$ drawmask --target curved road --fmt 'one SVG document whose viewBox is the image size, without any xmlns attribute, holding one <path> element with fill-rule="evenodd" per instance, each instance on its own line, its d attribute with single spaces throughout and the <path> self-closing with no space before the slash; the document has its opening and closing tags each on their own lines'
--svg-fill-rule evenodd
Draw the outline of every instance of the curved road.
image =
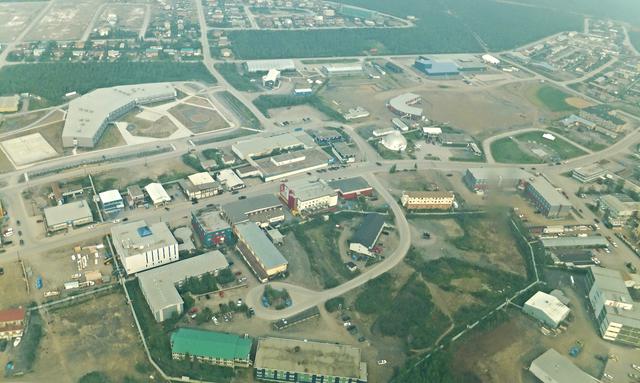
<svg viewBox="0 0 640 383">
<path fill-rule="evenodd" d="M 409 224 L 400 206 L 394 198 L 372 173 L 364 175 L 367 180 L 388 203 L 395 218 L 395 226 L 399 236 L 399 246 L 385 260 L 369 268 L 362 274 L 336 287 L 321 291 L 317 291 L 284 282 L 272 282 L 268 284 L 277 289 L 286 288 L 290 294 L 293 302 L 292 306 L 282 310 L 276 310 L 263 307 L 261 303 L 261 297 L 264 290 L 264 285 L 257 285 L 249 291 L 246 299 L 249 305 L 254 307 L 256 316 L 263 319 L 276 320 L 296 314 L 322 303 L 329 299 L 340 296 L 358 287 L 392 269 L 404 259 L 410 247 L 410 231 Z"/>
</svg>

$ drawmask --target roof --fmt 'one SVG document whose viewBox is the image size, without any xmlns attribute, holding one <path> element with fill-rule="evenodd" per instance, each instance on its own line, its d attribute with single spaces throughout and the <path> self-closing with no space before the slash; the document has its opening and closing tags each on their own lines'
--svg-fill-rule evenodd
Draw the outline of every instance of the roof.
<svg viewBox="0 0 640 383">
<path fill-rule="evenodd" d="M 240 177 L 231 169 L 223 169 L 218 173 L 217 178 L 220 182 L 224 184 L 229 188 L 234 188 L 245 184 Z"/>
<path fill-rule="evenodd" d="M 93 139 L 101 127 L 104 121 L 108 121 L 111 113 L 125 107 L 131 103 L 144 104 L 148 98 L 164 97 L 168 98 L 175 97 L 176 91 L 170 83 L 152 83 L 150 84 L 128 85 L 97 89 L 71 101 L 68 110 L 62 135 L 64 137 Z"/>
<path fill-rule="evenodd" d="M 296 69 L 294 61 L 290 59 L 277 59 L 275 60 L 254 60 L 246 62 L 247 70 L 250 72 L 266 72 L 271 69 L 275 69 L 281 71 L 294 70 Z"/>
<path fill-rule="evenodd" d="M 20 101 L 20 96 L 18 95 L 13 95 L 11 96 L 4 96 L 0 97 L 0 109 L 17 109 L 18 105 Z"/>
<path fill-rule="evenodd" d="M 359 243 L 368 248 L 372 248 L 377 240 L 385 224 L 385 217 L 380 214 L 374 213 L 370 213 L 364 216 L 363 221 L 358 228 L 351 239 L 351 243 Z"/>
<path fill-rule="evenodd" d="M 612 322 L 621 325 L 636 329 L 640 329 L 640 305 L 634 301 L 628 290 L 621 273 L 618 271 L 595 266 L 591 266 L 590 270 L 593 277 L 593 284 L 592 289 L 595 288 L 599 291 L 597 302 L 603 306 L 599 306 L 591 301 L 597 316 L 599 315 L 602 309 L 606 310 L 608 322 Z M 624 306 L 631 306 L 627 309 L 621 308 Z M 591 291 L 589 296 L 592 296 Z"/>
<path fill-rule="evenodd" d="M 389 105 L 394 109 L 402 113 L 409 115 L 422 116 L 423 112 L 422 108 L 416 107 L 410 105 L 421 101 L 421 96 L 413 93 L 404 93 L 389 100 Z"/>
<path fill-rule="evenodd" d="M 436 135 L 441 134 L 442 134 L 442 129 L 439 127 L 423 127 L 422 130 L 424 134 Z"/>
<path fill-rule="evenodd" d="M 554 206 L 564 205 L 566 206 L 571 204 L 568 199 L 561 194 L 558 190 L 543 177 L 536 177 L 529 181 L 529 185 L 535 189 L 549 205 Z"/>
<path fill-rule="evenodd" d="M 103 205 L 109 203 L 118 201 L 122 201 L 122 197 L 119 191 L 114 189 L 115 190 L 110 190 L 99 193 L 99 197 L 101 202 Z"/>
<path fill-rule="evenodd" d="M 214 358 L 226 360 L 248 360 L 252 345 L 252 339 L 242 337 L 232 334 L 201 330 L 186 328 L 180 328 L 172 333 L 170 340 L 173 353 L 184 354 Z"/>
<path fill-rule="evenodd" d="M 112 239 L 117 253 L 121 256 L 128 257 L 139 253 L 143 250 L 148 251 L 168 246 L 177 245 L 177 242 L 165 222 L 159 222 L 149 225 L 143 220 L 116 225 L 111 228 Z"/>
<path fill-rule="evenodd" d="M 358 176 L 358 177 L 349 178 L 345 179 L 339 179 L 333 180 L 328 182 L 328 185 L 334 188 L 334 190 L 338 191 L 343 194 L 346 194 L 359 191 L 372 189 L 368 182 L 362 177 Z"/>
<path fill-rule="evenodd" d="M 92 213 L 90 208 L 85 200 L 76 201 L 61 205 L 45 208 L 44 211 L 45 220 L 49 226 L 54 226 L 60 224 L 74 221 L 84 219 L 88 217 L 92 217 Z"/>
<path fill-rule="evenodd" d="M 327 65 L 323 66 L 323 68 L 326 72 L 331 73 L 355 72 L 356 72 L 364 70 L 363 69 L 362 64 L 347 64 L 343 65 Z"/>
<path fill-rule="evenodd" d="M 404 150 L 407 145 L 407 141 L 405 137 L 398 131 L 394 131 L 387 135 L 385 135 L 381 141 L 382 145 L 388 149 L 393 151 Z"/>
<path fill-rule="evenodd" d="M 573 169 L 573 173 L 575 173 L 581 176 L 586 177 L 595 177 L 603 175 L 607 172 L 607 171 L 598 164 L 592 164 L 585 167 L 580 167 Z"/>
<path fill-rule="evenodd" d="M 273 82 L 277 81 L 279 77 L 281 72 L 278 70 L 274 69 L 270 69 L 267 74 L 268 75 L 263 76 L 263 81 L 268 82 L 270 81 Z"/>
<path fill-rule="evenodd" d="M 26 311 L 25 308 L 19 307 L 21 308 L 15 308 L 5 309 L 0 311 L 0 322 L 18 321 L 26 319 L 25 318 Z"/>
<path fill-rule="evenodd" d="M 319 149 L 314 148 L 312 149 L 300 150 L 257 160 L 255 162 L 261 173 L 263 178 L 267 181 L 280 177 L 284 177 L 328 166 L 329 157 L 327 153 Z"/>
<path fill-rule="evenodd" d="M 129 194 L 133 197 L 145 196 L 141 188 L 137 185 L 130 185 L 132 186 L 128 186 L 127 190 Z"/>
<path fill-rule="evenodd" d="M 454 197 L 453 193 L 445 191 L 404 191 L 403 194 L 410 198 L 452 198 Z"/>
<path fill-rule="evenodd" d="M 613 195 L 604 195 L 599 198 L 601 203 L 603 203 L 609 209 L 617 213 L 626 212 L 631 213 L 638 210 L 639 204 L 635 202 L 624 202 L 620 200 L 617 196 Z"/>
<path fill-rule="evenodd" d="M 269 194 L 264 194 L 229 203 L 222 206 L 223 211 L 229 220 L 233 223 L 238 223 L 246 221 L 248 219 L 248 215 L 264 210 L 272 209 L 283 206 L 279 199 L 275 195 Z"/>
<path fill-rule="evenodd" d="M 305 145 L 296 135 L 287 133 L 265 137 L 255 138 L 236 142 L 232 146 L 232 150 L 242 159 L 244 159 L 260 155 L 268 154 L 277 149 L 286 149 Z"/>
<path fill-rule="evenodd" d="M 183 303 L 183 302 L 174 285 L 191 277 L 195 277 L 227 268 L 229 265 L 225 257 L 221 252 L 214 250 L 201 255 L 195 256 L 181 261 L 175 262 L 153 269 L 139 273 L 138 274 L 139 283 L 149 306 L 153 312 L 160 310 L 164 308 Z"/>
<path fill-rule="evenodd" d="M 524 305 L 534 308 L 543 312 L 552 320 L 556 323 L 563 321 L 571 310 L 566 306 L 555 296 L 539 291 L 530 298 L 530 299 L 526 301 Z"/>
<path fill-rule="evenodd" d="M 205 231 L 209 232 L 213 232 L 231 228 L 227 221 L 225 221 L 221 214 L 219 210 L 210 209 L 208 210 L 202 210 L 195 213 L 194 215 L 199 224 Z"/>
<path fill-rule="evenodd" d="M 246 222 L 235 225 L 235 229 L 239 237 L 264 267 L 266 270 L 278 267 L 282 265 L 288 264 L 288 262 L 278 249 L 275 246 L 267 237 L 264 231 L 258 227 L 254 222 Z"/>
<path fill-rule="evenodd" d="M 165 202 L 170 202 L 171 198 L 163 187 L 160 183 L 150 183 L 143 188 L 148 194 L 154 204 L 157 204 Z"/>
<path fill-rule="evenodd" d="M 333 148 L 342 156 L 345 156 L 354 157 L 358 154 L 358 149 L 354 147 L 350 146 L 343 142 L 337 142 L 332 144 Z"/>
<path fill-rule="evenodd" d="M 314 374 L 327 376 L 351 378 L 366 380 L 367 375 L 366 366 L 361 361 L 361 350 L 351 346 L 338 344 L 268 337 L 259 339 L 254 365 L 256 369 L 263 369 L 303 373 L 310 375 Z"/>
<path fill-rule="evenodd" d="M 195 186 L 207 184 L 216 183 L 215 182 L 212 176 L 207 172 L 199 172 L 201 173 L 197 173 L 187 176 L 188 180 Z"/>
<path fill-rule="evenodd" d="M 298 200 L 305 201 L 313 200 L 327 196 L 331 196 L 336 194 L 335 190 L 327 185 L 323 180 L 303 179 L 300 179 L 287 182 L 285 184 L 289 191 L 293 193 Z"/>
<path fill-rule="evenodd" d="M 545 238 L 541 239 L 542 243 L 545 248 L 566 247 L 608 247 L 608 242 L 604 237 L 600 236 L 589 236 L 585 237 L 567 237 L 549 238 Z"/>
<path fill-rule="evenodd" d="M 574 365 L 570 359 L 553 349 L 549 349 L 544 353 L 533 361 L 529 369 L 536 377 L 544 383 L 592 383 L 599 381 Z"/>
</svg>

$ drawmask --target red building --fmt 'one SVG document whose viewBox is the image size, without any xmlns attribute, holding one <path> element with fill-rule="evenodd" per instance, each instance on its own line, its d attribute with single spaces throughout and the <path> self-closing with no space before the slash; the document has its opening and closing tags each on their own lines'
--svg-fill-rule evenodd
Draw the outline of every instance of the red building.
<svg viewBox="0 0 640 383">
<path fill-rule="evenodd" d="M 21 308 L 8 309 L 0 311 L 0 339 L 10 339 L 15 337 L 22 336 L 24 330 L 26 311 L 25 309 L 20 307 Z"/>
<path fill-rule="evenodd" d="M 363 196 L 373 196 L 373 189 L 363 177 L 353 177 L 353 178 L 333 180 L 328 183 L 334 190 L 338 192 L 339 197 L 346 200 L 355 199 L 362 195 Z"/>
</svg>

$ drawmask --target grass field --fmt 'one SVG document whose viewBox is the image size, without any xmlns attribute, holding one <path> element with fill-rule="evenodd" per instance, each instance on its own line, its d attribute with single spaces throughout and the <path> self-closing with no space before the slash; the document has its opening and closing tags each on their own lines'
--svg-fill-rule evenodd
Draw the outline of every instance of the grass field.
<svg viewBox="0 0 640 383">
<path fill-rule="evenodd" d="M 111 124 L 105 130 L 102 136 L 93 150 L 105 149 L 125 145 L 126 143 L 119 130 L 115 125 Z"/>
<path fill-rule="evenodd" d="M 542 160 L 537 157 L 524 152 L 513 139 L 509 137 L 505 137 L 491 143 L 490 147 L 492 155 L 495 161 L 501 163 L 514 163 L 533 164 L 542 163 Z"/>
<path fill-rule="evenodd" d="M 242 126 L 254 129 L 261 129 L 262 127 L 260 122 L 256 116 L 239 100 L 228 91 L 222 91 L 215 94 L 225 105 L 231 109 L 234 114 L 240 119 Z"/>
<path fill-rule="evenodd" d="M 238 64 L 232 63 L 216 63 L 215 66 L 216 70 L 223 76 L 226 81 L 236 89 L 240 91 L 247 92 L 256 92 L 260 90 L 260 89 L 255 82 L 250 81 L 250 78 L 245 74 L 239 72 Z"/>
<path fill-rule="evenodd" d="M 536 92 L 536 97 L 539 102 L 544 106 L 553 112 L 563 112 L 574 111 L 576 108 L 567 103 L 566 100 L 570 95 L 554 87 L 546 85 L 539 88 Z"/>
<path fill-rule="evenodd" d="M 555 152 L 556 154 L 564 159 L 568 159 L 586 154 L 583 150 L 573 145 L 561 137 L 556 136 L 556 139 L 552 141 L 542 137 L 542 133 L 538 132 L 528 132 L 515 136 L 520 141 L 532 141 L 542 146 L 549 148 Z"/>
</svg>

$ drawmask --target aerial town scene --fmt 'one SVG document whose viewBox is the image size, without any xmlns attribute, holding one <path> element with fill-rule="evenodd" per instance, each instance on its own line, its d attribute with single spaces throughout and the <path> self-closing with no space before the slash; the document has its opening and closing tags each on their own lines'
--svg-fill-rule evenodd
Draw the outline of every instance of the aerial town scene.
<svg viewBox="0 0 640 383">
<path fill-rule="evenodd" d="M 0 0 L 0 382 L 74 383 L 211 382 L 390 383 L 640 383 L 640 1 L 631 0 Z"/>
</svg>

